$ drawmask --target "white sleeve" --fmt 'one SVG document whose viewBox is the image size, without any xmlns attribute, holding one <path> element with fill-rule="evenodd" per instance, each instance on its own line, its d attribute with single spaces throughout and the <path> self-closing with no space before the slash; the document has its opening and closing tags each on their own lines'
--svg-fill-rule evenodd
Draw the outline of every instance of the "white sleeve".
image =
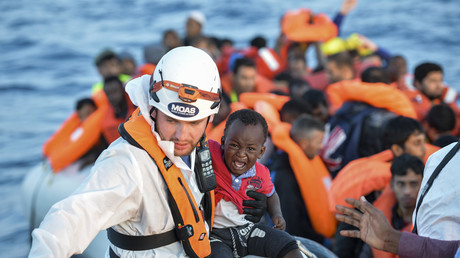
<svg viewBox="0 0 460 258">
<path fill-rule="evenodd" d="M 127 151 L 122 156 L 109 148 L 99 158 L 88 177 L 78 189 L 69 197 L 53 205 L 38 228 L 32 232 L 33 242 L 29 257 L 69 257 L 74 254 L 82 253 L 100 231 L 129 219 L 135 216 L 141 201 L 142 180 L 140 174 L 136 172 L 139 168 L 132 154 Z"/>
</svg>

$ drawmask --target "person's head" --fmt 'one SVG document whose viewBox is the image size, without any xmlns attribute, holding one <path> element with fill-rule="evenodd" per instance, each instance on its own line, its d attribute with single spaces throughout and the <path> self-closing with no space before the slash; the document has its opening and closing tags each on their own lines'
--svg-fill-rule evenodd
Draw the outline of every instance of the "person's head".
<svg viewBox="0 0 460 258">
<path fill-rule="evenodd" d="M 307 158 L 312 159 L 320 152 L 323 147 L 323 140 L 325 128 L 323 123 L 316 119 L 308 115 L 302 115 L 293 122 L 290 132 L 290 136 L 295 143 L 299 146 L 307 157 Z"/>
<path fill-rule="evenodd" d="M 86 118 L 88 118 L 95 110 L 96 112 L 97 107 L 93 99 L 89 98 L 84 98 L 79 100 L 78 99 L 76 106 L 76 111 L 79 118 L 82 123 Z"/>
<path fill-rule="evenodd" d="M 266 39 L 264 37 L 260 36 L 257 36 L 253 38 L 250 42 L 250 46 L 255 47 L 258 49 L 266 47 Z"/>
<path fill-rule="evenodd" d="M 311 87 L 309 83 L 303 79 L 293 78 L 289 81 L 289 94 L 291 97 L 292 98 L 301 98 L 306 92 L 310 90 Z"/>
<path fill-rule="evenodd" d="M 171 29 L 170 29 L 163 32 L 162 44 L 165 50 L 168 51 L 172 49 L 181 45 L 181 40 L 179 35 L 175 30 Z"/>
<path fill-rule="evenodd" d="M 194 37 L 202 33 L 202 29 L 206 21 L 206 19 L 204 15 L 199 11 L 194 10 L 190 13 L 187 19 L 186 24 L 186 36 L 189 37 Z"/>
<path fill-rule="evenodd" d="M 419 65 L 415 68 L 414 75 L 414 86 L 428 98 L 433 99 L 439 98 L 442 96 L 444 84 L 443 83 L 443 71 L 441 66 L 434 63 L 430 63 L 426 62 L 428 63 L 423 63 Z"/>
<path fill-rule="evenodd" d="M 282 122 L 291 123 L 295 120 L 300 116 L 304 114 L 306 114 L 311 115 L 312 111 L 310 105 L 304 101 L 300 99 L 292 99 L 288 101 L 282 106 L 282 107 L 280 111 L 280 119 Z"/>
<path fill-rule="evenodd" d="M 207 125 L 218 111 L 220 102 L 220 79 L 216 64 L 208 54 L 201 50 L 193 47 L 177 47 L 165 54 L 161 59 L 151 77 L 149 93 L 149 104 L 152 108 L 151 115 L 155 122 L 155 129 L 162 140 L 174 142 L 174 156 L 187 156 L 192 152 L 200 139 L 203 135 Z"/>
<path fill-rule="evenodd" d="M 421 123 L 414 119 L 407 117 L 402 116 L 398 116 L 389 120 L 385 127 L 384 134 L 384 142 L 386 147 L 391 149 L 391 150 L 395 158 L 405 153 L 418 157 L 420 160 L 424 160 L 426 150 L 425 143 L 425 132 L 423 127 Z"/>
<path fill-rule="evenodd" d="M 104 78 L 112 76 L 117 76 L 121 74 L 122 70 L 121 62 L 119 58 L 116 54 L 116 53 L 109 49 L 106 49 L 101 52 L 97 56 L 94 61 L 100 75 Z"/>
<path fill-rule="evenodd" d="M 362 82 L 373 83 L 382 83 L 389 84 L 389 80 L 387 72 L 384 68 L 375 66 L 373 66 L 366 69 L 362 72 L 361 77 Z"/>
<path fill-rule="evenodd" d="M 438 104 L 440 105 L 435 105 L 431 107 L 425 119 L 427 127 L 426 133 L 428 137 L 431 141 L 435 141 L 440 135 L 449 134 L 455 129 L 456 123 L 456 116 L 454 111 L 448 105 L 444 104 Z"/>
<path fill-rule="evenodd" d="M 386 67 L 390 82 L 390 83 L 393 82 L 398 81 L 398 80 L 406 75 L 408 71 L 407 70 L 407 63 L 404 57 L 400 55 L 395 55 L 397 56 L 393 56 L 389 59 L 387 67 Z"/>
<path fill-rule="evenodd" d="M 302 78 L 307 72 L 307 64 L 305 55 L 299 54 L 290 54 L 288 57 L 288 69 L 290 74 L 295 78 Z"/>
<path fill-rule="evenodd" d="M 453 135 L 448 134 L 446 135 L 442 135 L 437 138 L 433 143 L 434 146 L 438 146 L 438 147 L 442 148 L 452 143 L 459 141 L 459 137 L 457 137 Z"/>
<path fill-rule="evenodd" d="M 119 107 L 124 104 L 125 98 L 125 92 L 123 84 L 118 77 L 119 76 L 111 76 L 104 79 L 104 84 L 103 89 L 112 107 L 117 108 L 115 107 Z"/>
<path fill-rule="evenodd" d="M 249 170 L 256 163 L 257 159 L 261 158 L 265 151 L 264 143 L 265 143 L 268 133 L 268 126 L 263 116 L 255 111 L 248 109 L 244 109 L 233 112 L 227 120 L 224 131 L 224 135 L 221 140 L 222 147 L 224 155 L 224 160 L 227 167 L 234 176 L 238 176 Z"/>
<path fill-rule="evenodd" d="M 121 61 L 122 71 L 123 74 L 131 75 L 131 76 L 135 74 L 136 70 L 136 62 L 133 56 L 128 52 L 124 51 L 125 52 L 120 53 L 119 57 Z"/>
<path fill-rule="evenodd" d="M 415 208 L 417 197 L 423 176 L 424 164 L 420 159 L 414 156 L 408 154 L 404 154 L 394 159 L 391 166 L 391 171 L 392 177 L 390 182 L 390 186 L 394 193 L 400 208 L 408 210 L 412 210 Z"/>
<path fill-rule="evenodd" d="M 234 81 L 233 88 L 238 95 L 245 92 L 254 92 L 256 89 L 256 77 L 257 73 L 256 66 L 253 60 L 248 58 L 243 57 L 236 60 L 233 66 L 233 83 Z"/>
<path fill-rule="evenodd" d="M 323 91 L 318 90 L 314 89 L 310 89 L 302 95 L 302 99 L 311 106 L 312 110 L 312 116 L 325 123 L 329 120 L 329 107 L 326 98 L 326 96 Z"/>
<path fill-rule="evenodd" d="M 210 42 L 209 38 L 203 35 L 197 35 L 191 40 L 190 45 L 197 48 L 201 49 L 210 55 L 211 55 Z"/>
<path fill-rule="evenodd" d="M 348 52 L 342 52 L 329 56 L 327 59 L 326 71 L 328 76 L 329 81 L 332 83 L 338 82 L 344 80 L 348 80 L 353 79 L 354 73 L 353 62 Z"/>
</svg>

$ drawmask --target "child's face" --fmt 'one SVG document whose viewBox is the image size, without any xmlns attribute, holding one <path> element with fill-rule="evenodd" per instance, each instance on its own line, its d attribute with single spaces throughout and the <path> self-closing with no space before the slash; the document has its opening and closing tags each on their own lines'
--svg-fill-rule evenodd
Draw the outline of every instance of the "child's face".
<svg viewBox="0 0 460 258">
<path fill-rule="evenodd" d="M 265 150 L 264 141 L 264 137 L 262 125 L 259 124 L 255 125 L 245 125 L 238 119 L 231 124 L 226 136 L 222 138 L 222 145 L 224 152 L 224 160 L 227 167 L 232 174 L 237 177 L 250 169 L 263 154 Z"/>
</svg>

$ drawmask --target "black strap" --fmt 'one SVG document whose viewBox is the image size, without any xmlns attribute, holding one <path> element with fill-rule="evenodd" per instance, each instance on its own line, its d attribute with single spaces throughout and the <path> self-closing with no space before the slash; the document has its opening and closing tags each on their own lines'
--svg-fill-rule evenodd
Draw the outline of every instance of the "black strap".
<svg viewBox="0 0 460 258">
<path fill-rule="evenodd" d="M 111 247 L 109 247 L 109 257 L 112 258 L 120 258 L 120 256 L 119 256 L 115 253 Z"/>
<path fill-rule="evenodd" d="M 417 233 L 417 227 L 416 220 L 418 211 L 424 198 L 431 187 L 434 181 L 441 171 L 449 161 L 450 161 L 460 148 L 460 140 L 447 154 L 435 169 L 424 187 L 421 191 L 421 194 L 418 202 L 416 206 L 415 216 L 414 223 L 414 227 L 412 233 L 418 234 Z"/>
<path fill-rule="evenodd" d="M 119 248 L 127 250 L 138 251 L 154 249 L 160 247 L 168 245 L 177 241 L 179 241 L 177 237 L 174 229 L 163 233 L 146 236 L 134 236 L 122 234 L 118 232 L 111 228 L 107 228 L 107 234 L 108 238 L 111 243 Z"/>
</svg>

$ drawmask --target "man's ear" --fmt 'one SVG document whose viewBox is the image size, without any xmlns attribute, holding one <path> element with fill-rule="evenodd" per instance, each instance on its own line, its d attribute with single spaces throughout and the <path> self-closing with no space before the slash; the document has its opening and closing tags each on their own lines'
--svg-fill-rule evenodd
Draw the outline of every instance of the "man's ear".
<svg viewBox="0 0 460 258">
<path fill-rule="evenodd" d="M 400 146 L 396 144 L 392 144 L 390 148 L 394 156 L 394 157 L 398 157 L 402 155 L 403 153 L 404 155 L 404 149 Z"/>
</svg>

